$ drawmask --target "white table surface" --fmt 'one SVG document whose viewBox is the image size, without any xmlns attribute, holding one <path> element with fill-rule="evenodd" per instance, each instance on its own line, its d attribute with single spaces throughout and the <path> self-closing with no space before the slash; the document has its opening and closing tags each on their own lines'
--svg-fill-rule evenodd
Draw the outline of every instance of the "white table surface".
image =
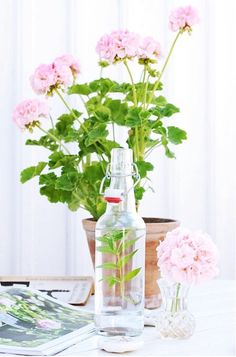
<svg viewBox="0 0 236 357">
<path fill-rule="evenodd" d="M 196 330 L 193 336 L 187 340 L 161 340 L 157 338 L 155 328 L 153 327 L 145 327 L 142 337 L 144 341 L 144 345 L 140 350 L 122 354 L 122 356 L 216 356 L 235 356 L 235 311 L 235 281 L 223 280 L 214 280 L 196 287 L 192 287 L 189 296 L 189 309 L 194 315 L 196 319 Z M 97 336 L 93 337 L 76 345 L 75 345 L 60 353 L 58 355 L 71 356 L 116 356 L 116 354 L 108 353 L 97 348 Z M 93 298 L 91 298 L 89 304 L 84 308 L 91 309 L 93 302 Z"/>
</svg>

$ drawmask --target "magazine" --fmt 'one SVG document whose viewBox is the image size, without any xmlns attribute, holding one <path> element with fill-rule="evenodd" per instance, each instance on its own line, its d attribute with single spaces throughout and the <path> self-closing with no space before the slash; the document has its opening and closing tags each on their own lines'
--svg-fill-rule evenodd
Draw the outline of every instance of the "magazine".
<svg viewBox="0 0 236 357">
<path fill-rule="evenodd" d="M 68 305 L 38 291 L 28 288 L 23 288 L 11 287 L 0 291 L 0 352 L 27 355 L 52 355 L 61 351 L 74 344 L 91 336 L 95 331 L 93 320 L 93 313 Z"/>
</svg>

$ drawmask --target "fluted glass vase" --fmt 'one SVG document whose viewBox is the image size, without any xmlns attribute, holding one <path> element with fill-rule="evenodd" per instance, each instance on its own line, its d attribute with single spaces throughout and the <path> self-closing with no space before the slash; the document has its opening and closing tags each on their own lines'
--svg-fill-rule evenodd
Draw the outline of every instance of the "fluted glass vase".
<svg viewBox="0 0 236 357">
<path fill-rule="evenodd" d="M 163 339 L 167 338 L 172 339 L 186 339 L 192 336 L 194 332 L 195 328 L 195 319 L 193 315 L 188 311 L 187 304 L 187 300 L 189 289 L 189 285 L 185 285 L 178 283 L 174 283 L 170 284 L 164 279 L 159 279 L 158 284 L 160 288 L 162 297 L 162 304 L 161 311 L 158 313 L 156 321 L 156 327 L 158 332 L 158 336 Z"/>
</svg>

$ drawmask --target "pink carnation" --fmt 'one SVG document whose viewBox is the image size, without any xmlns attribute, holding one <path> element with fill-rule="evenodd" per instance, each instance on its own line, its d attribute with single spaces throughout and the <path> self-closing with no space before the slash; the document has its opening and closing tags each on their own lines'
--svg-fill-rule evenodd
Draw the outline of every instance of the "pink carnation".
<svg viewBox="0 0 236 357">
<path fill-rule="evenodd" d="M 184 7 L 179 7 L 173 10 L 172 11 L 169 18 L 169 26 L 171 30 L 175 32 L 175 31 L 184 30 L 190 31 L 192 26 L 198 23 L 199 23 L 199 19 L 198 12 L 196 9 L 191 6 L 188 6 Z"/>
<path fill-rule="evenodd" d="M 34 126 L 35 123 L 38 122 L 41 117 L 45 118 L 49 116 L 49 109 L 48 105 L 44 102 L 37 99 L 28 99 L 18 104 L 15 109 L 13 113 L 13 119 L 16 124 L 23 130 L 23 129 L 28 128 Z"/>
<path fill-rule="evenodd" d="M 145 58 L 151 59 L 157 57 L 155 58 L 159 58 L 161 55 L 161 48 L 160 43 L 151 37 L 146 37 L 142 39 L 138 53 L 139 54 L 139 58 L 142 58 L 147 59 Z"/>
<path fill-rule="evenodd" d="M 96 46 L 96 50 L 99 55 L 101 59 L 106 59 L 110 64 L 116 60 L 121 60 L 127 58 L 132 58 L 136 56 L 138 52 L 138 50 L 140 43 L 140 36 L 134 33 L 127 30 L 120 30 L 112 32 L 110 35 L 105 35 L 101 37 Z"/>
<path fill-rule="evenodd" d="M 47 319 L 40 319 L 42 320 L 37 320 L 36 323 L 37 327 L 44 329 L 57 329 L 61 328 L 61 323 L 53 320 Z"/>
<path fill-rule="evenodd" d="M 160 243 L 159 247 L 157 248 L 158 262 L 162 276 L 168 280 L 173 282 L 186 283 L 198 283 L 212 278 L 218 274 L 218 270 L 217 266 L 218 260 L 218 254 L 216 246 L 207 234 L 199 232 L 190 232 L 189 230 L 182 228 L 178 228 L 170 232 L 168 232 L 164 241 Z"/>
</svg>

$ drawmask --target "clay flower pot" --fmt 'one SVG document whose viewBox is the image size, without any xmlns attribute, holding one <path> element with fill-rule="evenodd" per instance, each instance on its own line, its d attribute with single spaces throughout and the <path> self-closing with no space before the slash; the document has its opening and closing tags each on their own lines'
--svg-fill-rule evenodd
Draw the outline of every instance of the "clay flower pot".
<svg viewBox="0 0 236 357">
<path fill-rule="evenodd" d="M 146 251 L 145 274 L 145 307 L 150 309 L 160 307 L 161 301 L 160 290 L 156 282 L 160 277 L 157 264 L 157 254 L 156 249 L 161 241 L 164 240 L 165 236 L 167 232 L 172 230 L 179 226 L 180 222 L 175 220 L 170 219 L 158 218 L 143 218 L 146 224 Z M 93 219 L 84 219 L 82 221 L 83 227 L 86 233 L 90 253 L 92 260 L 94 266 L 95 264 L 95 231 L 96 221 Z"/>
</svg>

